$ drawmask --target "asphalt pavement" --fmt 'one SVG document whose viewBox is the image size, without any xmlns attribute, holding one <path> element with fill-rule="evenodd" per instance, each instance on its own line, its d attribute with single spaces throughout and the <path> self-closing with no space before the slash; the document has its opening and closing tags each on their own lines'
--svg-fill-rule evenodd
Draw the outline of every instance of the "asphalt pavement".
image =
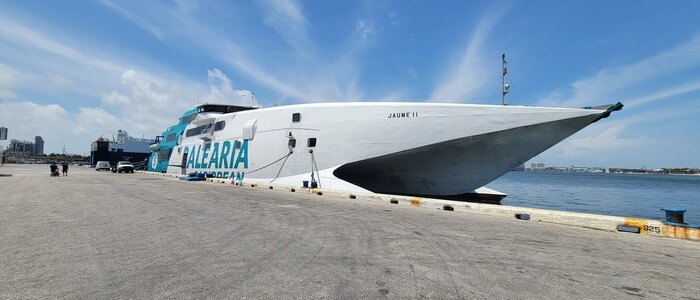
<svg viewBox="0 0 700 300">
<path fill-rule="evenodd" d="M 558 298 L 617 298 L 700 299 L 700 242 L 600 231 L 545 223 L 355 200 L 201 182 L 187 182 L 153 175 L 98 172 L 86 167 L 71 166 L 68 177 L 49 178 L 48 166 L 22 165 L 0 166 L 0 173 L 12 173 L 13 177 L 0 177 L 0 298 L 382 298 L 464 298 L 469 299 Z"/>
</svg>

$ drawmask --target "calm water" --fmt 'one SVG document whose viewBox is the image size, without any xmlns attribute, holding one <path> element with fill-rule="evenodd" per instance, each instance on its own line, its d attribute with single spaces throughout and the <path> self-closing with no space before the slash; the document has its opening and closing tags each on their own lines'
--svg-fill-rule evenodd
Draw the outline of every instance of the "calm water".
<svg viewBox="0 0 700 300">
<path fill-rule="evenodd" d="M 670 175 L 607 174 L 603 173 L 555 173 L 533 172 L 510 172 L 486 186 L 508 194 L 501 204 L 507 205 L 581 212 L 621 216 L 636 217 L 664 220 L 664 213 L 660 208 L 670 206 L 681 207 L 688 210 L 685 215 L 685 222 L 700 223 L 700 176 Z"/>
</svg>

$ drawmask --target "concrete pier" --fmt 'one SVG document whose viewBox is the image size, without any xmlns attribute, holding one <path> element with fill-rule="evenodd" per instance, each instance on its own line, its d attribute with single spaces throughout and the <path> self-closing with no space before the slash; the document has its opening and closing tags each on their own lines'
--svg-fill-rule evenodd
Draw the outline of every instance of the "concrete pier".
<svg viewBox="0 0 700 300">
<path fill-rule="evenodd" d="M 115 174 L 72 165 L 68 177 L 49 178 L 48 166 L 8 165 L 0 167 L 0 173 L 13 173 L 12 177 L 0 177 L 0 298 L 260 298 L 635 298 L 694 299 L 700 295 L 700 242 L 629 234 L 443 210 L 420 209 L 410 206 L 274 190 L 249 188 L 205 182 L 184 182 L 173 178 L 140 174 Z"/>
</svg>

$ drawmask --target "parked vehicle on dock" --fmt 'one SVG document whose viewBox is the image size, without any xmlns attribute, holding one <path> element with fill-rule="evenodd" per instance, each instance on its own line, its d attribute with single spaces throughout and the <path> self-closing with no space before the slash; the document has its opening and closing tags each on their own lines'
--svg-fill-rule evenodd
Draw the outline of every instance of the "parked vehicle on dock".
<svg viewBox="0 0 700 300">
<path fill-rule="evenodd" d="M 128 161 L 119 161 L 116 165 L 116 166 L 113 170 L 113 172 L 118 173 L 123 173 L 121 172 L 129 173 L 133 173 L 134 171 L 134 166 Z"/>
<path fill-rule="evenodd" d="M 96 163 L 95 170 L 97 171 L 104 170 L 109 171 L 110 169 L 110 163 L 107 161 L 99 161 Z"/>
</svg>

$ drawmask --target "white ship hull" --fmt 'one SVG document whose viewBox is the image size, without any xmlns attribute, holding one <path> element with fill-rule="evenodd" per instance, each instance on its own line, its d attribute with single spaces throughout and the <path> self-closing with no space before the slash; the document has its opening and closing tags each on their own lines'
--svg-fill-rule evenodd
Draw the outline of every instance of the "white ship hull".
<svg viewBox="0 0 700 300">
<path fill-rule="evenodd" d="M 280 184 L 301 185 L 303 181 L 311 181 L 312 171 L 319 187 L 330 189 L 450 198 L 460 198 L 474 194 L 476 190 L 590 124 L 605 114 L 608 107 L 597 109 L 580 109 L 454 104 L 406 103 L 326 103 L 284 106 L 225 114 L 202 116 L 187 127 L 189 129 L 224 120 L 225 126 L 198 135 L 184 136 L 170 158 L 168 172 L 176 173 L 207 172 L 218 176 L 245 181 L 272 182 Z M 307 142 L 314 137 L 317 143 L 310 147 Z M 299 113 L 300 121 L 293 122 L 294 113 Z"/>
</svg>

